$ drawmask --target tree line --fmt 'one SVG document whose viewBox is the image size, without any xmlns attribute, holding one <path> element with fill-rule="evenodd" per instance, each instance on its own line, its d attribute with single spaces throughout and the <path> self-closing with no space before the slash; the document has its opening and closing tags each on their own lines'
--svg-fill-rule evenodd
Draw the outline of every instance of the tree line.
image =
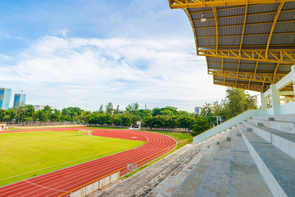
<svg viewBox="0 0 295 197">
<path fill-rule="evenodd" d="M 197 135 L 217 124 L 216 120 L 216 116 L 221 116 L 226 120 L 248 109 L 257 109 L 257 96 L 252 96 L 243 90 L 228 88 L 226 91 L 226 97 L 221 102 L 205 103 L 200 114 L 189 113 L 185 111 L 177 110 L 177 108 L 172 106 L 167 106 L 162 108 L 144 109 L 139 109 L 139 104 L 137 103 L 128 104 L 124 111 L 119 111 L 119 104 L 114 108 L 112 101 L 105 105 L 101 105 L 97 111 L 92 112 L 84 110 L 78 107 L 70 107 L 59 110 L 56 109 L 52 110 L 49 106 L 45 106 L 44 109 L 35 111 L 34 107 L 32 105 L 28 105 L 16 107 L 6 110 L 0 110 L 0 118 L 1 122 L 6 122 L 14 120 L 18 123 L 21 122 L 30 122 L 37 121 L 46 122 L 50 121 L 55 122 L 61 122 L 65 121 L 91 124 L 123 126 L 129 126 L 136 123 L 136 121 L 141 121 L 141 125 L 144 127 L 155 128 L 162 128 L 167 130 L 177 128 L 182 128 L 190 131 L 193 136 Z"/>
</svg>

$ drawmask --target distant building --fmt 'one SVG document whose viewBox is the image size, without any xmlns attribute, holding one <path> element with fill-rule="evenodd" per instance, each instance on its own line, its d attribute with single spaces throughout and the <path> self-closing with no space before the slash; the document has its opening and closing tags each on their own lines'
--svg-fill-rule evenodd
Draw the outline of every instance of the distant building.
<svg viewBox="0 0 295 197">
<path fill-rule="evenodd" d="M 33 105 L 33 106 L 35 109 L 35 111 L 42 110 L 43 110 L 46 105 Z M 52 110 L 52 111 L 56 109 L 56 106 L 50 106 Z"/>
<path fill-rule="evenodd" d="M 23 106 L 25 105 L 26 98 L 26 94 L 15 94 L 14 99 L 13 105 L 14 107 Z"/>
<path fill-rule="evenodd" d="M 10 109 L 9 108 L 10 101 L 11 95 L 11 89 L 7 88 L 0 88 L 0 108 L 6 110 Z"/>
<path fill-rule="evenodd" d="M 196 106 L 195 109 L 195 114 L 200 114 L 202 110 L 202 107 L 200 106 Z"/>
</svg>

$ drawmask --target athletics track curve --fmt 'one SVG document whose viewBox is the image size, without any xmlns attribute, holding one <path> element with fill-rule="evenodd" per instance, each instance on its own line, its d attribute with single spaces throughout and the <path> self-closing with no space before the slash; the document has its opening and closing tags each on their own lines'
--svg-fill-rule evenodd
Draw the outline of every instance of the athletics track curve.
<svg viewBox="0 0 295 197">
<path fill-rule="evenodd" d="M 128 130 L 93 129 L 90 130 L 94 130 L 93 135 L 125 139 L 133 140 L 146 141 L 144 145 L 133 149 L 101 158 L 81 164 L 70 167 L 26 180 L 6 186 L 0 188 L 0 197 L 45 197 L 52 197 L 61 195 L 78 187 L 122 168 L 126 167 L 128 163 L 133 163 L 148 157 L 150 161 L 172 150 L 176 144 L 175 140 L 166 136 L 153 133 Z M 41 129 L 44 130 L 53 130 L 57 131 L 68 130 L 77 130 L 82 128 L 60 128 L 56 129 Z M 12 132 L 29 132 L 26 130 L 20 130 L 18 131 L 9 131 Z M 126 171 L 120 171 L 121 177 Z M 144 163 L 139 163 L 138 166 L 144 165 L 147 161 Z M 4 131 L 0 133 L 8 133 Z M 29 130 L 30 131 L 37 131 L 35 130 Z M 111 132 L 105 132 L 106 130 Z"/>
</svg>

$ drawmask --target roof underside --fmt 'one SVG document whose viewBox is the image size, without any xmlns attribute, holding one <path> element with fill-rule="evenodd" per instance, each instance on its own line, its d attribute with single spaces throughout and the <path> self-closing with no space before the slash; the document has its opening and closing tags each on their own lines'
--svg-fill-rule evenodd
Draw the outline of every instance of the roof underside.
<svg viewBox="0 0 295 197">
<path fill-rule="evenodd" d="M 264 92 L 269 88 L 270 84 L 275 83 L 291 71 L 291 67 L 295 62 L 295 1 L 270 1 L 275 3 L 266 4 L 268 0 L 263 0 L 264 4 L 252 4 L 260 1 L 253 2 L 250 0 L 243 4 L 243 0 L 203 1 L 168 0 L 171 8 L 183 8 L 187 15 L 191 23 L 195 37 L 197 53 L 199 55 L 205 56 L 207 61 L 208 73 L 213 75 L 214 84 L 251 90 L 255 91 Z M 206 22 L 201 22 L 202 14 L 207 19 Z M 227 6 L 217 6 L 222 4 Z"/>
</svg>

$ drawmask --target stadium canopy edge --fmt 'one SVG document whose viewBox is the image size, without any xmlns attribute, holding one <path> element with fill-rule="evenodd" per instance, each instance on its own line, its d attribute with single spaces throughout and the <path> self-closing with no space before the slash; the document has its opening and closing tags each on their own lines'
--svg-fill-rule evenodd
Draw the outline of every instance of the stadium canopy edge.
<svg viewBox="0 0 295 197">
<path fill-rule="evenodd" d="M 169 0 L 169 4 L 171 9 L 188 8 L 206 7 L 227 6 L 245 5 L 248 4 L 248 5 L 255 4 L 265 4 L 276 3 L 292 1 L 294 0 L 217 0 L 213 1 L 207 0 Z"/>
<path fill-rule="evenodd" d="M 295 64 L 295 0 L 285 0 L 217 0 L 213 1 L 203 0 L 169 0 L 170 8 L 174 9 L 178 8 L 183 9 L 187 16 L 191 25 L 194 36 L 197 54 L 206 58 L 208 74 L 213 75 L 213 84 L 255 91 L 263 93 L 269 89 L 270 85 L 276 83 L 291 71 L 291 66 Z M 294 87 L 290 85 L 285 88 L 288 91 Z"/>
</svg>

